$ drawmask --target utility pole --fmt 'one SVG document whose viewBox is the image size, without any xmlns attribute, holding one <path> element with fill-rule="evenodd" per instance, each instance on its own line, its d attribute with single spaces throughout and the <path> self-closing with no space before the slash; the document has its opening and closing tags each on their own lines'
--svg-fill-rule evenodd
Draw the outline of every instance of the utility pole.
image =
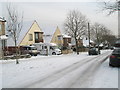
<svg viewBox="0 0 120 90">
<path fill-rule="evenodd" d="M 96 27 L 96 36 L 97 40 L 98 50 L 100 53 L 99 42 L 99 37 L 98 33 L 99 35 L 98 30 Z"/>
<path fill-rule="evenodd" d="M 118 9 L 118 37 L 120 40 L 120 11 Z M 119 5 L 120 7 L 120 4 Z"/>
<path fill-rule="evenodd" d="M 89 50 L 90 48 L 90 25 L 88 21 L 88 32 L 89 44 Z"/>
</svg>

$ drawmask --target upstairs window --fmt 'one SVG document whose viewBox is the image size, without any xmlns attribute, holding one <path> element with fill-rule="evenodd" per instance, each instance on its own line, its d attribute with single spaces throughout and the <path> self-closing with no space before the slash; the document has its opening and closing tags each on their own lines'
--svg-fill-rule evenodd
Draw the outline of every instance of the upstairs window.
<svg viewBox="0 0 120 90">
<path fill-rule="evenodd" d="M 33 41 L 33 35 L 31 34 L 29 34 L 29 41 Z"/>
</svg>

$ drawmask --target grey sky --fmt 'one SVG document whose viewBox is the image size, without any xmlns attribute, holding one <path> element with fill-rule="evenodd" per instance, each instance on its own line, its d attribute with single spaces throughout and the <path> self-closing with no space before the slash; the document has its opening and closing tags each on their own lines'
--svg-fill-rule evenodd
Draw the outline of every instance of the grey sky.
<svg viewBox="0 0 120 90">
<path fill-rule="evenodd" d="M 112 31 L 113 31 L 113 33 L 117 35 L 118 27 L 118 15 L 119 14 L 115 13 L 110 16 L 105 15 L 107 14 L 107 13 L 100 11 L 100 5 L 99 3 L 91 2 L 24 2 L 20 3 L 22 2 L 19 2 L 15 3 L 18 9 L 19 10 L 24 12 L 24 21 L 28 21 L 37 20 L 37 22 L 41 25 L 39 26 L 43 29 L 42 30 L 48 31 L 47 33 L 51 32 L 51 30 L 56 28 L 58 25 L 63 32 L 63 24 L 66 18 L 67 14 L 70 10 L 74 10 L 74 9 L 79 11 L 83 13 L 90 21 L 92 25 L 95 21 L 96 22 L 103 24 L 107 27 Z M 4 16 L 6 15 L 4 14 L 3 14 Z"/>
</svg>

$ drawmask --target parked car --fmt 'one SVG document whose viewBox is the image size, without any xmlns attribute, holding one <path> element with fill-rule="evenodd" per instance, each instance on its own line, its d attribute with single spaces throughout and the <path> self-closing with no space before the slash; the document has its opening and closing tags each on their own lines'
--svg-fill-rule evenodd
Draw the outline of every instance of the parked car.
<svg viewBox="0 0 120 90">
<path fill-rule="evenodd" d="M 10 55 L 15 55 L 16 53 L 16 47 L 20 55 L 30 54 L 32 56 L 37 56 L 38 52 L 36 47 L 34 46 L 22 46 L 18 47 L 12 46 L 7 46 L 9 47 L 5 47 L 4 51 L 5 53 L 4 54 L 5 56 Z"/>
<path fill-rule="evenodd" d="M 114 49 L 110 57 L 109 62 L 109 66 L 120 66 L 120 48 L 115 48 L 117 49 Z"/>
<path fill-rule="evenodd" d="M 89 48 L 88 54 L 91 55 L 96 55 L 100 54 L 100 50 L 97 49 L 99 48 L 91 48 L 90 50 Z"/>
<path fill-rule="evenodd" d="M 32 56 L 37 56 L 38 52 L 36 47 L 34 46 L 22 46 L 20 47 L 21 49 L 20 48 L 21 53 L 30 54 Z"/>
<path fill-rule="evenodd" d="M 109 48 L 112 50 L 115 48 L 112 46 Z"/>
</svg>

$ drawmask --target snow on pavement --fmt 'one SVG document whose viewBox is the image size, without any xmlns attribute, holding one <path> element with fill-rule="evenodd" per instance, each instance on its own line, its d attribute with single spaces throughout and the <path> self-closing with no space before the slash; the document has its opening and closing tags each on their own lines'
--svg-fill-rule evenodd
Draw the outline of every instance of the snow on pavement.
<svg viewBox="0 0 120 90">
<path fill-rule="evenodd" d="M 100 87 L 105 88 L 118 88 L 118 68 L 116 67 L 109 67 L 109 59 L 107 59 L 100 68 L 99 71 L 100 72 L 97 72 L 95 76 L 94 81 L 90 87 L 93 88 L 102 88 Z"/>
<path fill-rule="evenodd" d="M 90 58 L 88 59 L 93 58 L 98 56 L 88 56 L 88 55 L 85 51 L 84 53 L 80 53 L 80 55 L 72 54 L 65 55 L 53 56 L 40 56 L 34 57 L 27 59 L 23 59 L 19 60 L 20 62 L 20 64 L 16 65 L 14 60 L 4 61 L 0 62 L 2 65 L 2 84 L 3 88 L 15 88 L 13 87 L 20 88 L 26 87 L 26 86 L 31 84 L 31 82 L 35 82 L 39 80 L 41 80 L 46 77 L 53 74 L 53 73 L 61 70 L 65 68 L 71 66 L 69 65 L 76 64 L 78 62 Z M 107 88 L 111 87 L 112 88 L 116 88 L 118 87 L 117 83 L 118 77 L 118 68 L 110 68 L 108 65 L 108 61 L 107 61 L 100 67 L 99 72 L 97 72 L 94 78 L 94 82 L 92 83 L 91 87 L 100 88 Z M 50 84 L 45 87 L 61 87 L 61 85 L 60 84 L 64 82 L 62 81 L 67 81 L 67 78 L 66 80 L 65 77 L 60 80 L 60 81 L 53 84 Z M 68 79 L 73 78 L 76 73 L 72 73 L 70 74 L 69 72 L 69 78 L 67 74 L 67 77 Z M 81 70 L 81 71 L 84 70 L 85 67 L 83 66 Z M 102 53 L 108 52 L 106 51 L 102 51 Z M 112 76 L 115 78 L 111 79 L 111 77 Z M 105 73 L 103 74 L 101 76 L 101 73 Z M 113 83 L 114 81 L 114 85 Z"/>
</svg>

